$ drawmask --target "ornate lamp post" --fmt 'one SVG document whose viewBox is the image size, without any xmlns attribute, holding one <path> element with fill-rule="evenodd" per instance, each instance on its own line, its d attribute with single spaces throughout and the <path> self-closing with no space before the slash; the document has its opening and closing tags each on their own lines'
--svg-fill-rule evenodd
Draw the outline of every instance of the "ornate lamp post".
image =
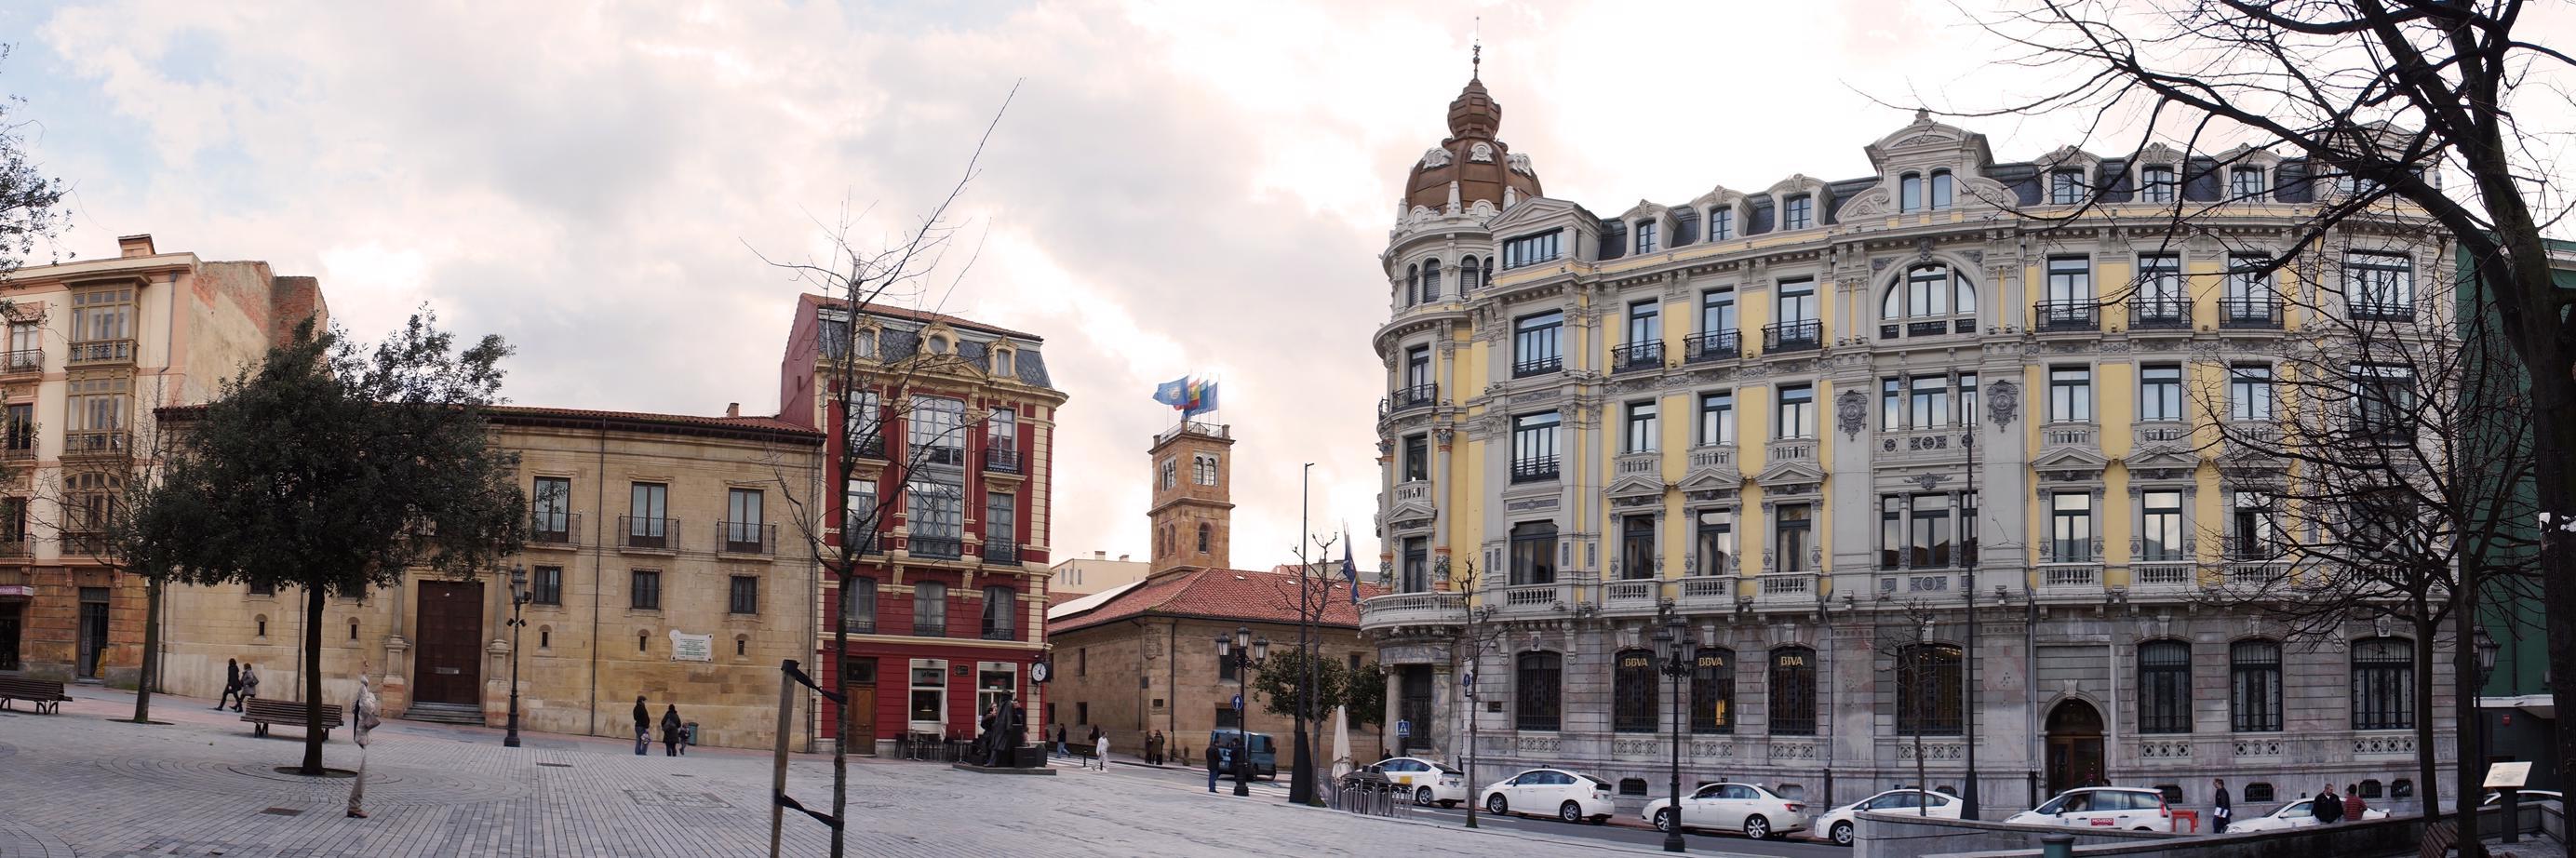
<svg viewBox="0 0 2576 858">
<path fill-rule="evenodd" d="M 519 732 L 520 723 L 519 674 L 521 630 L 525 624 L 521 616 L 524 606 L 532 600 L 533 595 L 527 588 L 527 575 L 523 565 L 514 564 L 510 576 L 513 614 L 506 624 L 512 628 L 512 670 L 507 728 L 504 745 L 511 748 L 522 747 Z"/>
<path fill-rule="evenodd" d="M 2476 726 L 2481 765 L 2492 759 L 2491 744 L 2491 733 L 2483 708 L 2474 703 L 2475 696 L 2482 696 L 2492 676 L 2500 646 L 2483 625 L 2478 625 L 2474 635 L 2474 646 L 2477 669 L 2477 687 L 2472 694 L 2473 710 L 2477 712 Z M 2518 843 L 2518 813 L 2517 790 L 2503 790 L 2503 842 Z M 2460 805 L 2469 806 L 2469 797 L 2465 794 L 2459 798 Z"/>
<path fill-rule="evenodd" d="M 1248 797 L 1250 743 L 1247 716 L 1250 692 L 1250 671 L 1252 664 L 1265 660 L 1269 643 L 1265 636 L 1255 640 L 1249 628 L 1239 627 L 1230 635 L 1219 633 L 1214 639 L 1220 660 L 1233 658 L 1238 686 L 1235 707 L 1237 716 L 1238 746 L 1234 754 L 1235 772 L 1234 796 Z"/>
<path fill-rule="evenodd" d="M 1682 697 L 1687 691 L 1681 681 L 1691 671 L 1687 622 L 1675 611 L 1667 608 L 1663 626 L 1653 633 L 1652 639 L 1662 655 L 1661 673 L 1672 680 L 1672 753 L 1669 772 L 1669 784 L 1671 824 L 1667 826 L 1662 847 L 1664 851 L 1678 853 L 1686 850 L 1682 829 L 1682 808 L 1679 790 L 1679 769 L 1684 731 Z"/>
</svg>

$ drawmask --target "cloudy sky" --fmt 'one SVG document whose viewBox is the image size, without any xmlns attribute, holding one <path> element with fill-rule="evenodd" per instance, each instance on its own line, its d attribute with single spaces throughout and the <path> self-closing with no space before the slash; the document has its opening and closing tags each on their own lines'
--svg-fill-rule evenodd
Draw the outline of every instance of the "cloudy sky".
<svg viewBox="0 0 2576 858">
<path fill-rule="evenodd" d="M 1175 416 L 1148 398 L 1154 384 L 1192 371 L 1219 375 L 1237 437 L 1235 565 L 1260 568 L 1288 559 L 1297 532 L 1300 463 L 1313 462 L 1316 530 L 1351 525 L 1367 558 L 1377 470 L 1371 425 L 1383 382 L 1368 339 L 1389 301 L 1378 261 L 1408 164 L 1445 135 L 1444 108 L 1467 78 L 1470 40 L 1481 30 L 1485 81 L 1506 110 L 1500 136 L 1532 159 L 1550 194 L 1613 213 L 1642 198 L 1679 203 L 1720 184 L 1754 191 L 1800 171 L 1833 180 L 1869 172 L 1861 147 L 1910 120 L 1869 97 L 1991 108 L 2047 79 L 1978 69 L 2002 50 L 1942 0 L 1632 3 L 825 2 L 229 3 L 126 1 L 0 8 L 1 92 L 20 95 L 37 157 L 74 187 L 71 253 L 111 256 L 117 234 L 153 232 L 160 247 L 320 276 L 336 318 L 370 339 L 425 303 L 461 332 L 499 332 L 519 347 L 507 394 L 521 404 L 701 413 L 773 413 L 783 337 L 800 284 L 760 260 L 819 250 L 817 223 L 860 208 L 863 245 L 903 230 L 956 180 L 974 138 L 1018 85 L 958 213 L 960 248 L 981 247 L 977 263 L 922 303 L 1041 336 L 1054 378 L 1071 396 L 1058 437 L 1055 555 L 1145 553 L 1146 443 Z M 2003 159 L 2028 158 L 2079 136 L 2083 118 L 1972 121 Z"/>
</svg>

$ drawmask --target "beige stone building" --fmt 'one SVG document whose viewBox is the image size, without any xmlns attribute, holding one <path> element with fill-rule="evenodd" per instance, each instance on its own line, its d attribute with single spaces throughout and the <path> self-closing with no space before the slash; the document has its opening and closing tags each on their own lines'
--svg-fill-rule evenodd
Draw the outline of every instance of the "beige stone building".
<svg viewBox="0 0 2576 858">
<path fill-rule="evenodd" d="M 766 417 L 713 417 L 508 407 L 491 410 L 497 444 L 519 455 L 522 486 L 531 499 L 531 540 L 511 562 L 527 569 L 531 596 L 517 640 L 523 731 L 629 737 L 635 697 L 646 696 L 655 720 L 669 704 L 700 725 L 701 744 L 767 748 L 775 736 L 781 660 L 810 661 L 818 595 L 806 516 L 821 480 L 821 433 Z M 334 599 L 325 611 L 324 694 L 335 701 L 348 695 L 362 662 L 369 665 L 389 715 L 505 726 L 512 664 L 511 597 L 507 578 L 457 581 L 417 572 L 397 588 L 385 588 L 364 601 Z M 228 657 L 257 664 L 267 697 L 300 695 L 302 604 L 295 594 L 250 592 L 243 585 L 171 588 L 162 688 L 172 693 L 212 698 L 220 693 Z M 798 750 L 812 735 L 812 701 L 800 694 L 794 718 Z"/>
<path fill-rule="evenodd" d="M 1123 554 L 1112 560 L 1105 552 L 1095 551 L 1091 557 L 1069 559 L 1056 563 L 1049 571 L 1048 592 L 1053 599 L 1069 600 L 1102 592 L 1142 580 L 1151 568 L 1147 562 L 1133 560 Z"/>
<path fill-rule="evenodd" d="M 82 545 L 96 525 L 77 512 L 84 504 L 105 502 L 153 449 L 153 408 L 207 402 L 226 378 L 263 358 L 267 349 L 308 318 L 327 323 L 327 310 L 314 278 L 277 276 L 264 261 L 206 261 L 189 252 L 159 253 L 150 235 L 121 236 L 115 256 L 23 268 L 0 277 L 0 301 L 6 301 L 6 351 L 0 351 L 0 524 L 0 672 L 132 687 L 141 662 L 146 597 L 141 578 L 118 574 Z"/>
</svg>

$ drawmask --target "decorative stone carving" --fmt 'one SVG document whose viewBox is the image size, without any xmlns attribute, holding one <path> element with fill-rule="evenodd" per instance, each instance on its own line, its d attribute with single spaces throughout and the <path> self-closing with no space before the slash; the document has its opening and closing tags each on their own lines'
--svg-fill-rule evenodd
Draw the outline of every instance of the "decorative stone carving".
<svg viewBox="0 0 2576 858">
<path fill-rule="evenodd" d="M 1997 382 L 1990 386 L 1987 393 L 1987 404 L 1990 419 L 1997 425 L 2010 425 L 2017 415 L 2019 404 L 2019 385 L 2007 380 Z"/>
<path fill-rule="evenodd" d="M 1837 414 L 1838 428 L 1845 432 L 1847 438 L 1856 438 L 1857 433 L 1866 427 L 1867 405 L 1866 395 L 1857 390 L 1846 390 L 1837 397 Z"/>
<path fill-rule="evenodd" d="M 1528 154 L 1514 153 L 1507 156 L 1506 162 L 1510 171 L 1527 175 L 1535 175 Z"/>
<path fill-rule="evenodd" d="M 1472 162 L 1489 163 L 1493 161 L 1494 151 L 1491 144 L 1479 141 L 1472 145 L 1469 158 Z"/>
<path fill-rule="evenodd" d="M 1444 148 L 1434 147 L 1426 151 L 1422 157 L 1421 164 L 1424 168 L 1436 168 L 1448 165 L 1452 160 L 1452 154 Z"/>
</svg>

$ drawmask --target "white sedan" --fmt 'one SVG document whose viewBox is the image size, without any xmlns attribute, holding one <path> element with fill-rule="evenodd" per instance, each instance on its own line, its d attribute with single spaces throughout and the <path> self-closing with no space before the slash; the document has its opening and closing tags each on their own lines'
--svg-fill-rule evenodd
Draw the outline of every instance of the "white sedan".
<svg viewBox="0 0 2576 858">
<path fill-rule="evenodd" d="M 1806 829 L 1809 825 L 1804 802 L 1783 797 L 1761 786 L 1742 783 L 1718 783 L 1706 785 L 1683 798 L 1678 822 L 1684 830 L 1693 829 L 1739 831 L 1749 838 L 1766 839 Z M 1649 802 L 1641 812 L 1641 817 L 1661 830 L 1670 831 L 1675 821 L 1668 798 Z"/>
<path fill-rule="evenodd" d="M 1933 818 L 1960 819 L 1963 803 L 1958 798 L 1940 793 L 1913 789 L 1897 789 L 1885 791 L 1853 803 L 1831 809 L 1819 815 L 1814 822 L 1810 834 L 1844 846 L 1852 845 L 1854 833 L 1854 814 L 1859 811 L 1900 814 L 1919 814 Z"/>
<path fill-rule="evenodd" d="M 1414 757 L 1396 757 L 1384 760 L 1367 768 L 1382 774 L 1391 782 L 1405 787 L 1417 805 L 1426 806 L 1436 803 L 1443 807 L 1454 807 L 1467 799 L 1463 772 L 1433 761 Z"/>
<path fill-rule="evenodd" d="M 2271 813 L 2263 816 L 2231 823 L 2226 833 L 2273 831 L 2315 826 L 2319 824 L 2313 813 L 2313 799 L 2302 799 L 2284 805 Z M 2363 819 L 2380 819 L 2388 816 L 2388 811 L 2377 809 L 2365 809 Z"/>
<path fill-rule="evenodd" d="M 1596 825 L 1605 823 L 1615 813 L 1610 784 L 1600 779 L 1559 769 L 1542 768 L 1525 771 L 1484 789 L 1480 803 L 1491 813 L 1498 815 L 1521 814 L 1548 814 L 1567 822 L 1589 821 Z"/>
</svg>

